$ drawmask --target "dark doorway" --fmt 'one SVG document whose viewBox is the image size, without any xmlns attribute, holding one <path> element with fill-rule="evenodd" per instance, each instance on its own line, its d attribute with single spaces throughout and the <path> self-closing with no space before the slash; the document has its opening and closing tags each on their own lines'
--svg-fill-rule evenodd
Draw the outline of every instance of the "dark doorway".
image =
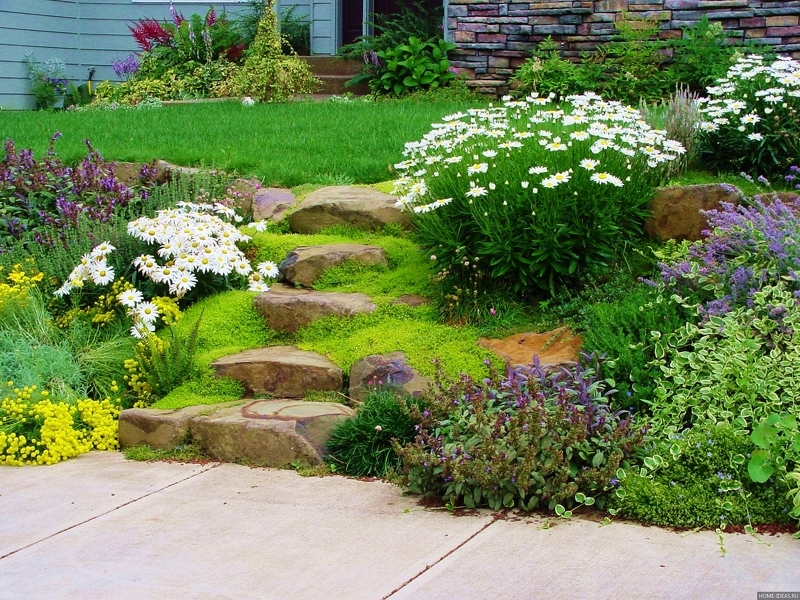
<svg viewBox="0 0 800 600">
<path fill-rule="evenodd" d="M 364 16 L 363 0 L 342 0 L 342 24 L 343 28 L 342 37 L 342 44 L 349 44 L 354 42 L 357 37 L 363 35 L 363 22 L 372 20 L 370 15 Z M 405 2 L 401 0 L 373 0 L 373 13 L 383 15 L 398 13 L 401 6 L 406 5 L 413 9 L 414 4 L 421 4 L 429 8 L 442 7 L 442 0 L 424 0 L 415 2 L 411 0 Z"/>
</svg>

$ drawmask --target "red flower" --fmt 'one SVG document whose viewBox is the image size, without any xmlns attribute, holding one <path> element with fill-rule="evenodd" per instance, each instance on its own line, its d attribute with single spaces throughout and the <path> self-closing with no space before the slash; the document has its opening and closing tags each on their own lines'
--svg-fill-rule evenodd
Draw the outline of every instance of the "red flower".
<svg viewBox="0 0 800 600">
<path fill-rule="evenodd" d="M 172 41 L 172 34 L 163 27 L 159 22 L 154 19 L 142 19 L 133 26 L 128 25 L 133 36 L 140 48 L 144 51 L 150 51 L 156 45 L 166 46 L 170 45 Z"/>
</svg>

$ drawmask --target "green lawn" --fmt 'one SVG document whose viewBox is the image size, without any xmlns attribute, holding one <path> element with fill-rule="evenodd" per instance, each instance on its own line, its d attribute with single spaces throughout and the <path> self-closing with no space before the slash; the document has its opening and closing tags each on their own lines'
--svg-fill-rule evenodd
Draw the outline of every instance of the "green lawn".
<svg viewBox="0 0 800 600">
<path fill-rule="evenodd" d="M 45 150 L 50 136 L 58 130 L 65 134 L 57 144 L 57 152 L 66 162 L 74 162 L 85 154 L 83 139 L 89 139 L 106 159 L 121 161 L 146 161 L 156 158 L 187 166 L 207 165 L 262 178 L 267 185 L 294 186 L 305 183 L 353 182 L 372 183 L 390 179 L 389 166 L 400 160 L 405 142 L 419 139 L 441 116 L 467 108 L 464 103 L 443 102 L 317 103 L 261 104 L 249 108 L 233 101 L 167 106 L 159 109 L 73 112 L 0 111 L 0 139 L 14 139 L 19 148 L 33 148 L 38 157 Z"/>
</svg>

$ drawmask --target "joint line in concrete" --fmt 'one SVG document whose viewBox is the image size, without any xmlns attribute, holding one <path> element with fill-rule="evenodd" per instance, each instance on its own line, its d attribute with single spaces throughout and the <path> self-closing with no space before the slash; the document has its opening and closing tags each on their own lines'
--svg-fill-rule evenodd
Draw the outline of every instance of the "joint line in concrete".
<svg viewBox="0 0 800 600">
<path fill-rule="evenodd" d="M 492 520 L 487 523 L 473 534 L 468 537 L 455 547 L 417 573 L 381 599 L 382 600 L 388 600 L 397 593 L 416 579 L 454 553 L 460 549 L 500 519 L 499 515 L 493 515 Z"/>
<path fill-rule="evenodd" d="M 208 468 L 162 487 L 138 497 L 132 499 L 115 507 L 51 534 L 45 537 L 13 550 L 1 556 L 0 560 L 4 559 L 26 549 L 92 521 L 122 508 L 143 499 L 186 481 L 192 478 L 208 472 L 212 469 L 217 467 L 222 463 L 218 463 Z"/>
</svg>

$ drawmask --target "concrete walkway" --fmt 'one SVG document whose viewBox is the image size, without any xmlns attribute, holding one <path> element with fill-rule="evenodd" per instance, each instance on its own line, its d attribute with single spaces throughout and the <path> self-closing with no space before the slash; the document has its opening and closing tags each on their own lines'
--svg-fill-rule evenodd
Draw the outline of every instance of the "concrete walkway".
<svg viewBox="0 0 800 600">
<path fill-rule="evenodd" d="M 226 464 L 194 465 L 128 462 L 117 453 L 94 452 L 51 467 L 0 468 L 0 599 L 52 600 L 181 599 L 422 599 L 426 600 L 517 599 L 755 599 L 758 591 L 800 592 L 800 542 L 787 535 L 758 539 L 745 535 L 723 535 L 724 557 L 714 532 L 682 534 L 618 522 L 605 526 L 575 517 L 545 529 L 542 517 L 501 521 L 487 511 L 475 516 L 454 517 L 445 511 L 423 509 L 388 483 L 355 481 L 341 477 L 303 478 L 290 471 L 256 469 Z"/>
</svg>

